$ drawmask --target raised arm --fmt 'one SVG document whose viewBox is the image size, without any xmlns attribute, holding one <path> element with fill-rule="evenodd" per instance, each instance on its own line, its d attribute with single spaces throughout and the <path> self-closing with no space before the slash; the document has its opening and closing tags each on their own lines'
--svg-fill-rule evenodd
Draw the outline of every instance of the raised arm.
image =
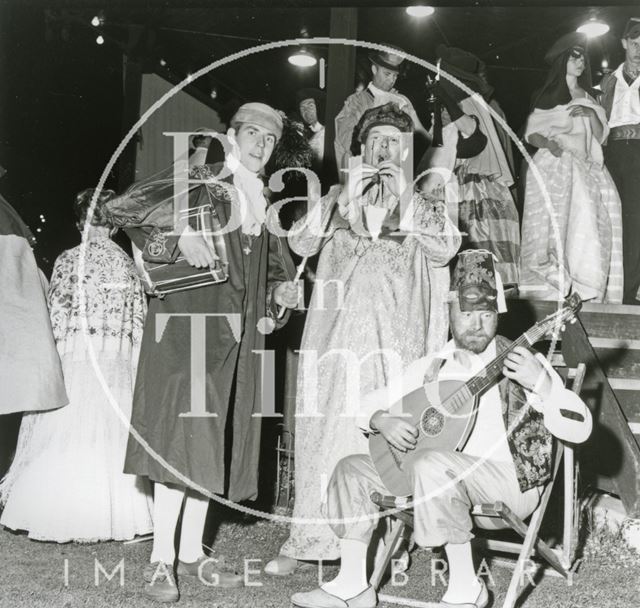
<svg viewBox="0 0 640 608">
<path fill-rule="evenodd" d="M 342 109 L 335 119 L 335 139 L 334 146 L 337 166 L 339 172 L 340 182 L 345 183 L 344 174 L 339 170 L 348 168 L 348 160 L 351 156 L 351 146 L 353 131 L 360 118 L 367 108 L 358 95 L 354 94 L 347 98 Z"/>
<path fill-rule="evenodd" d="M 341 191 L 341 187 L 337 185 L 332 187 L 329 191 L 308 213 L 293 224 L 289 232 L 288 241 L 292 251 L 301 257 L 306 257 L 316 255 L 333 235 L 336 229 L 343 223 L 337 212 L 337 201 Z"/>
</svg>

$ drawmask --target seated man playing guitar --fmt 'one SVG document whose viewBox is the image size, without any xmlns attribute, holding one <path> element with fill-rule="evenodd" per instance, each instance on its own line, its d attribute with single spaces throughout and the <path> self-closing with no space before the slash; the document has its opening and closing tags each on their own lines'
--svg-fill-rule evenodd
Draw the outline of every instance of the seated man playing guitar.
<svg viewBox="0 0 640 608">
<path fill-rule="evenodd" d="M 365 566 L 368 545 L 379 518 L 378 508 L 369 500 L 372 492 L 413 494 L 415 542 L 422 547 L 444 546 L 449 564 L 449 583 L 440 607 L 479 608 L 489 605 L 488 588 L 475 576 L 470 542 L 474 524 L 470 512 L 475 504 L 503 501 L 519 518 L 525 518 L 536 509 L 543 487 L 551 475 L 552 435 L 578 444 L 590 435 L 591 413 L 579 397 L 567 389 L 543 356 L 534 354 L 522 344 L 531 345 L 553 327 L 572 317 L 575 311 L 566 308 L 538 324 L 514 343 L 496 334 L 498 311 L 504 312 L 504 301 L 490 252 L 470 250 L 460 254 L 453 280 L 450 307 L 450 326 L 453 338 L 436 357 L 426 357 L 410 364 L 398 386 L 389 386 L 363 397 L 361 426 L 370 433 L 370 455 L 349 456 L 338 463 L 329 483 L 324 511 L 335 534 L 340 538 L 341 564 L 337 578 L 310 592 L 294 594 L 291 603 L 300 608 L 373 608 L 377 604 L 375 591 L 368 585 Z M 461 405 L 460 394 L 473 404 L 466 410 Z M 386 452 L 378 450 L 382 441 Z"/>
</svg>

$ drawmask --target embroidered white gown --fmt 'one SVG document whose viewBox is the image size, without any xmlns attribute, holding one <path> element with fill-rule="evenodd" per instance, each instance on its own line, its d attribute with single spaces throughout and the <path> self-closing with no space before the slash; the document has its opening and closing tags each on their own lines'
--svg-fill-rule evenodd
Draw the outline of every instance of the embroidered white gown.
<svg viewBox="0 0 640 608">
<path fill-rule="evenodd" d="M 61 542 L 72 541 L 123 540 L 152 531 L 151 511 L 152 507 L 148 481 L 122 473 L 131 410 L 133 382 L 146 307 L 145 297 L 131 261 L 124 251 L 107 238 L 97 238 L 61 254 L 55 263 L 48 298 L 52 324 L 70 403 L 55 411 L 25 414 L 21 425 L 16 453 L 12 466 L 0 485 L 0 498 L 5 504 L 0 523 L 8 528 L 28 531 L 30 538 Z M 112 399 L 106 393 L 91 361 L 89 344 L 93 349 L 96 364 Z M 84 259 L 84 268 L 79 267 L 80 259 Z"/>
</svg>

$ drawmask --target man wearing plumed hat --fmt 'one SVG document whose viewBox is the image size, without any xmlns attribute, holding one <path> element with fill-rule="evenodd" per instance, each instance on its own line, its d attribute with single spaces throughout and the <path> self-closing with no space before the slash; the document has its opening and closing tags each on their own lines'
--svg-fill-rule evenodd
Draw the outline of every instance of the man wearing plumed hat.
<svg viewBox="0 0 640 608">
<path fill-rule="evenodd" d="M 622 204 L 624 286 L 623 304 L 639 304 L 637 297 L 640 286 L 640 240 L 638 236 L 640 229 L 640 18 L 632 18 L 628 22 L 623 33 L 621 42 L 625 52 L 625 61 L 615 70 L 603 78 L 600 84 L 602 91 L 600 102 L 607 114 L 610 131 L 604 150 L 606 165 L 616 185 Z"/>
</svg>

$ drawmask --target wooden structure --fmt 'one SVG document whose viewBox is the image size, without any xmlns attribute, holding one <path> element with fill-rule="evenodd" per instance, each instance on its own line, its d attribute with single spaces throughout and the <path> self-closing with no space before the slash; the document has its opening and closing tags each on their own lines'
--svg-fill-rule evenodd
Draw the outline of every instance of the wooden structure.
<svg viewBox="0 0 640 608">
<path fill-rule="evenodd" d="M 586 363 L 586 374 L 581 395 L 592 412 L 594 427 L 592 435 L 581 451 L 581 468 L 583 480 L 593 488 L 619 495 L 629 517 L 640 518 L 640 307 L 620 305 L 587 304 L 583 306 L 576 323 L 568 325 L 561 337 L 561 354 L 567 366 L 575 366 L 580 362 Z M 509 300 L 509 312 L 501 321 L 500 332 L 509 337 L 517 335 L 534 322 L 557 310 L 558 302 L 526 300 Z"/>
</svg>

